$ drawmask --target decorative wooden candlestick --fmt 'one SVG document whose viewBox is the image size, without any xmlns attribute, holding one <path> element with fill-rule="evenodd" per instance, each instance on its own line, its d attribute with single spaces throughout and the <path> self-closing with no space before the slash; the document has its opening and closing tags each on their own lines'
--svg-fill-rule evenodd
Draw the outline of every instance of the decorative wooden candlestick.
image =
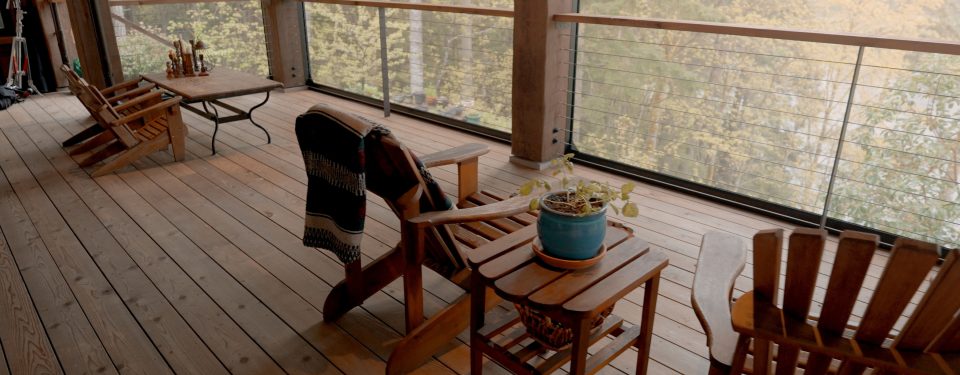
<svg viewBox="0 0 960 375">
<path fill-rule="evenodd" d="M 204 60 L 204 56 L 203 54 L 199 54 L 200 73 L 198 74 L 201 76 L 208 76 L 209 74 L 207 67 Z"/>
</svg>

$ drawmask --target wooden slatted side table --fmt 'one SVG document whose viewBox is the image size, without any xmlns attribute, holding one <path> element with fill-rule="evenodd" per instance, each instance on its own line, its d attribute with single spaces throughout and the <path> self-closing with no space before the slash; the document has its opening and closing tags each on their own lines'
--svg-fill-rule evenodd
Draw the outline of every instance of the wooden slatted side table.
<svg viewBox="0 0 960 375">
<path fill-rule="evenodd" d="M 550 373 L 571 360 L 571 374 L 588 374 L 596 372 L 632 345 L 638 349 L 637 375 L 646 373 L 661 269 L 667 267 L 668 259 L 662 252 L 650 249 L 648 243 L 633 237 L 628 228 L 610 223 L 605 240 L 607 254 L 599 263 L 589 268 L 574 271 L 552 268 L 538 259 L 532 249 L 532 242 L 536 235 L 535 231 L 521 230 L 477 249 L 471 253 L 469 261 L 472 268 L 471 317 L 471 369 L 474 374 L 482 373 L 482 359 L 485 355 L 516 373 Z M 529 333 L 507 340 L 496 340 L 497 336 L 520 323 L 520 316 L 512 314 L 487 324 L 483 307 L 487 302 L 487 288 L 491 288 L 498 296 L 523 307 L 536 309 L 545 316 L 573 330 L 573 342 L 535 366 L 526 362 L 548 349 L 536 341 L 524 346 Z M 622 319 L 611 314 L 596 330 L 591 327 L 598 316 L 640 285 L 645 285 L 642 319 L 640 326 L 624 328 Z M 587 359 L 588 347 L 609 334 L 617 337 Z"/>
</svg>

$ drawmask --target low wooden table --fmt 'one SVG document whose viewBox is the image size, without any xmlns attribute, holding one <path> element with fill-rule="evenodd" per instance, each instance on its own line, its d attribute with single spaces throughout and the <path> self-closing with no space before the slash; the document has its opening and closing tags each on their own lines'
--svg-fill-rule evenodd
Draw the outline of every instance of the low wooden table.
<svg viewBox="0 0 960 375">
<path fill-rule="evenodd" d="M 164 90 L 182 97 L 181 105 L 186 109 L 214 122 L 215 128 L 211 143 L 212 154 L 216 154 L 215 143 L 220 123 L 248 120 L 255 126 L 263 130 L 267 137 L 269 144 L 272 140 L 268 131 L 252 119 L 252 112 L 258 108 L 266 104 L 270 97 L 270 90 L 283 87 L 282 83 L 254 75 L 223 68 L 218 68 L 206 76 L 167 78 L 165 73 L 159 73 L 142 75 L 143 79 L 155 84 Z M 258 93 L 266 92 L 264 100 L 247 111 L 242 110 L 220 101 L 222 99 Z M 221 117 L 217 106 L 233 113 L 233 115 Z M 202 109 L 197 107 L 192 103 L 201 103 Z"/>
<path fill-rule="evenodd" d="M 632 232 L 623 226 L 610 223 L 605 240 L 608 252 L 599 263 L 589 268 L 573 271 L 553 268 L 546 265 L 536 257 L 531 246 L 536 231 L 518 231 L 474 250 L 469 257 L 472 272 L 471 311 L 471 370 L 475 375 L 481 373 L 484 354 L 516 373 L 549 373 L 559 368 L 568 360 L 572 360 L 570 373 L 577 375 L 596 372 L 633 344 L 638 350 L 637 374 L 646 374 L 658 291 L 660 271 L 669 264 L 666 255 L 659 251 L 650 249 L 647 243 L 632 236 Z M 520 318 L 514 314 L 504 317 L 497 322 L 486 324 L 485 319 L 486 288 L 491 288 L 500 297 L 524 307 L 534 308 L 553 320 L 573 329 L 573 342 L 568 348 L 560 350 L 535 367 L 526 362 L 543 351 L 543 345 L 535 341 L 517 350 L 512 350 L 527 341 L 528 334 L 504 340 L 496 337 L 518 324 Z M 611 315 L 596 329 L 591 329 L 592 322 L 604 311 L 640 285 L 645 285 L 645 290 L 641 325 L 623 329 L 621 318 Z M 619 336 L 587 360 L 587 350 L 590 345 L 608 334 Z"/>
</svg>

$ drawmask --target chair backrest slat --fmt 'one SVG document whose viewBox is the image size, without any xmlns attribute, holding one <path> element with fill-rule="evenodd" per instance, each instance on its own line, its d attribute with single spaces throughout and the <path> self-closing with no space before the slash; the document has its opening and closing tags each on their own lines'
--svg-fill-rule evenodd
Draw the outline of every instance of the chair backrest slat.
<svg viewBox="0 0 960 375">
<path fill-rule="evenodd" d="M 930 352 L 940 353 L 945 352 L 956 352 L 960 351 L 960 314 L 957 314 L 953 319 L 943 330 L 930 346 L 926 350 Z"/>
<path fill-rule="evenodd" d="M 914 312 L 893 345 L 900 350 L 923 350 L 933 341 L 955 316 L 960 306 L 960 298 L 957 298 L 957 286 L 960 286 L 960 260 L 957 251 L 952 251 L 946 258 L 937 275 Z"/>
<path fill-rule="evenodd" d="M 926 276 L 936 263 L 938 259 L 938 249 L 936 245 L 929 243 L 900 237 L 895 243 L 893 250 L 860 324 L 855 337 L 861 343 L 881 344 L 886 338 Z"/>
<path fill-rule="evenodd" d="M 773 229 L 771 230 L 763 230 L 757 233 L 753 239 L 754 275 L 753 279 L 755 300 L 776 304 L 779 291 L 779 285 L 783 238 L 783 229 Z"/>
<path fill-rule="evenodd" d="M 843 333 L 860 291 L 872 258 L 880 240 L 877 235 L 851 231 L 844 231 L 841 235 L 819 320 L 817 325 L 821 332 L 838 336 Z"/>
<path fill-rule="evenodd" d="M 796 319 L 805 320 L 808 316 L 816 283 L 827 233 L 824 229 L 798 228 L 790 235 L 783 303 L 783 312 Z"/>
</svg>

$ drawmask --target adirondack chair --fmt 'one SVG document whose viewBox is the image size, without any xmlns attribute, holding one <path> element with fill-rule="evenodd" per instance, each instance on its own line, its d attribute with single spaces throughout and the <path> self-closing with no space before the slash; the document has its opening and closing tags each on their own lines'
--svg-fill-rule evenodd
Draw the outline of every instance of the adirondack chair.
<svg viewBox="0 0 960 375">
<path fill-rule="evenodd" d="M 960 374 L 960 298 L 955 297 L 960 284 L 960 250 L 949 252 L 904 325 L 894 330 L 897 322 L 938 261 L 939 247 L 930 243 L 902 238 L 897 240 L 862 317 L 848 324 L 879 240 L 877 236 L 860 232 L 842 232 L 819 315 L 811 318 L 811 307 L 826 236 L 824 231 L 813 229 L 796 229 L 789 239 L 782 304 L 777 306 L 778 300 L 783 232 L 779 230 L 760 231 L 754 238 L 754 289 L 737 299 L 732 308 L 732 327 L 740 335 L 735 341 L 724 335 L 725 344 L 736 349 L 729 362 L 714 361 L 712 372 L 723 373 L 727 364 L 730 373 L 740 373 L 745 370 L 752 343 L 752 374 L 765 374 L 775 366 L 777 374 L 793 373 L 801 367 L 806 375 L 828 373 L 859 374 L 872 367 L 872 373 L 934 374 Z M 729 276 L 722 276 L 719 280 L 730 280 Z M 706 332 L 715 332 L 713 324 Z M 704 265 L 704 271 L 709 272 L 709 265 Z"/>
<path fill-rule="evenodd" d="M 90 89 L 96 90 L 104 101 L 115 107 L 148 93 L 157 87 L 151 83 L 141 85 L 143 81 L 139 79 L 131 80 L 100 90 L 90 85 L 65 63 L 60 68 L 67 78 L 69 90 L 78 98 L 91 115 L 98 110 L 102 104 L 99 98 L 90 95 Z M 83 141 L 102 133 L 105 129 L 103 124 L 97 122 L 61 143 L 63 147 L 70 147 L 78 144 Z M 120 109 L 119 113 L 126 115 L 142 108 L 138 105 L 125 106 Z"/>
<path fill-rule="evenodd" d="M 81 167 L 91 166 L 102 161 L 106 161 L 91 174 L 94 178 L 114 171 L 146 155 L 172 147 L 175 160 L 179 161 L 184 159 L 187 129 L 182 119 L 179 106 L 180 96 L 163 100 L 159 91 L 142 95 L 115 108 L 106 102 L 102 95 L 91 87 L 87 85 L 87 93 L 97 99 L 101 105 L 92 114 L 98 123 L 105 124 L 106 130 L 71 150 L 70 154 Z M 141 109 L 126 115 L 121 115 L 121 111 L 125 111 L 135 106 Z"/>
<path fill-rule="evenodd" d="M 405 303 L 406 335 L 396 346 L 387 363 L 387 374 L 406 373 L 416 368 L 432 355 L 455 339 L 456 335 L 468 327 L 470 312 L 470 270 L 467 265 L 465 253 L 492 241 L 496 241 L 535 222 L 536 218 L 527 212 L 529 197 L 508 198 L 478 189 L 479 156 L 488 153 L 488 148 L 481 144 L 468 144 L 420 157 L 423 166 L 427 168 L 456 164 L 458 169 L 458 209 L 421 213 L 428 187 L 412 153 L 400 143 L 391 141 L 384 148 L 382 157 L 392 161 L 387 164 L 390 171 L 380 171 L 393 176 L 414 175 L 417 183 L 397 197 L 386 197 L 375 191 L 369 191 L 382 197 L 401 221 L 401 241 L 392 250 L 362 268 L 359 260 L 345 264 L 345 279 L 334 287 L 324 302 L 324 320 L 333 321 L 399 277 L 403 276 Z M 426 266 L 469 292 L 424 322 L 423 313 L 422 266 Z M 316 106 L 306 113 L 315 113 L 309 122 L 297 124 L 298 141 L 304 143 L 305 127 L 315 128 L 314 136 L 322 136 L 322 129 L 342 125 L 343 120 L 371 122 L 361 117 L 326 106 Z M 486 308 L 492 308 L 500 300 L 490 295 Z M 367 180 L 371 178 L 371 162 L 368 155 Z"/>
</svg>

